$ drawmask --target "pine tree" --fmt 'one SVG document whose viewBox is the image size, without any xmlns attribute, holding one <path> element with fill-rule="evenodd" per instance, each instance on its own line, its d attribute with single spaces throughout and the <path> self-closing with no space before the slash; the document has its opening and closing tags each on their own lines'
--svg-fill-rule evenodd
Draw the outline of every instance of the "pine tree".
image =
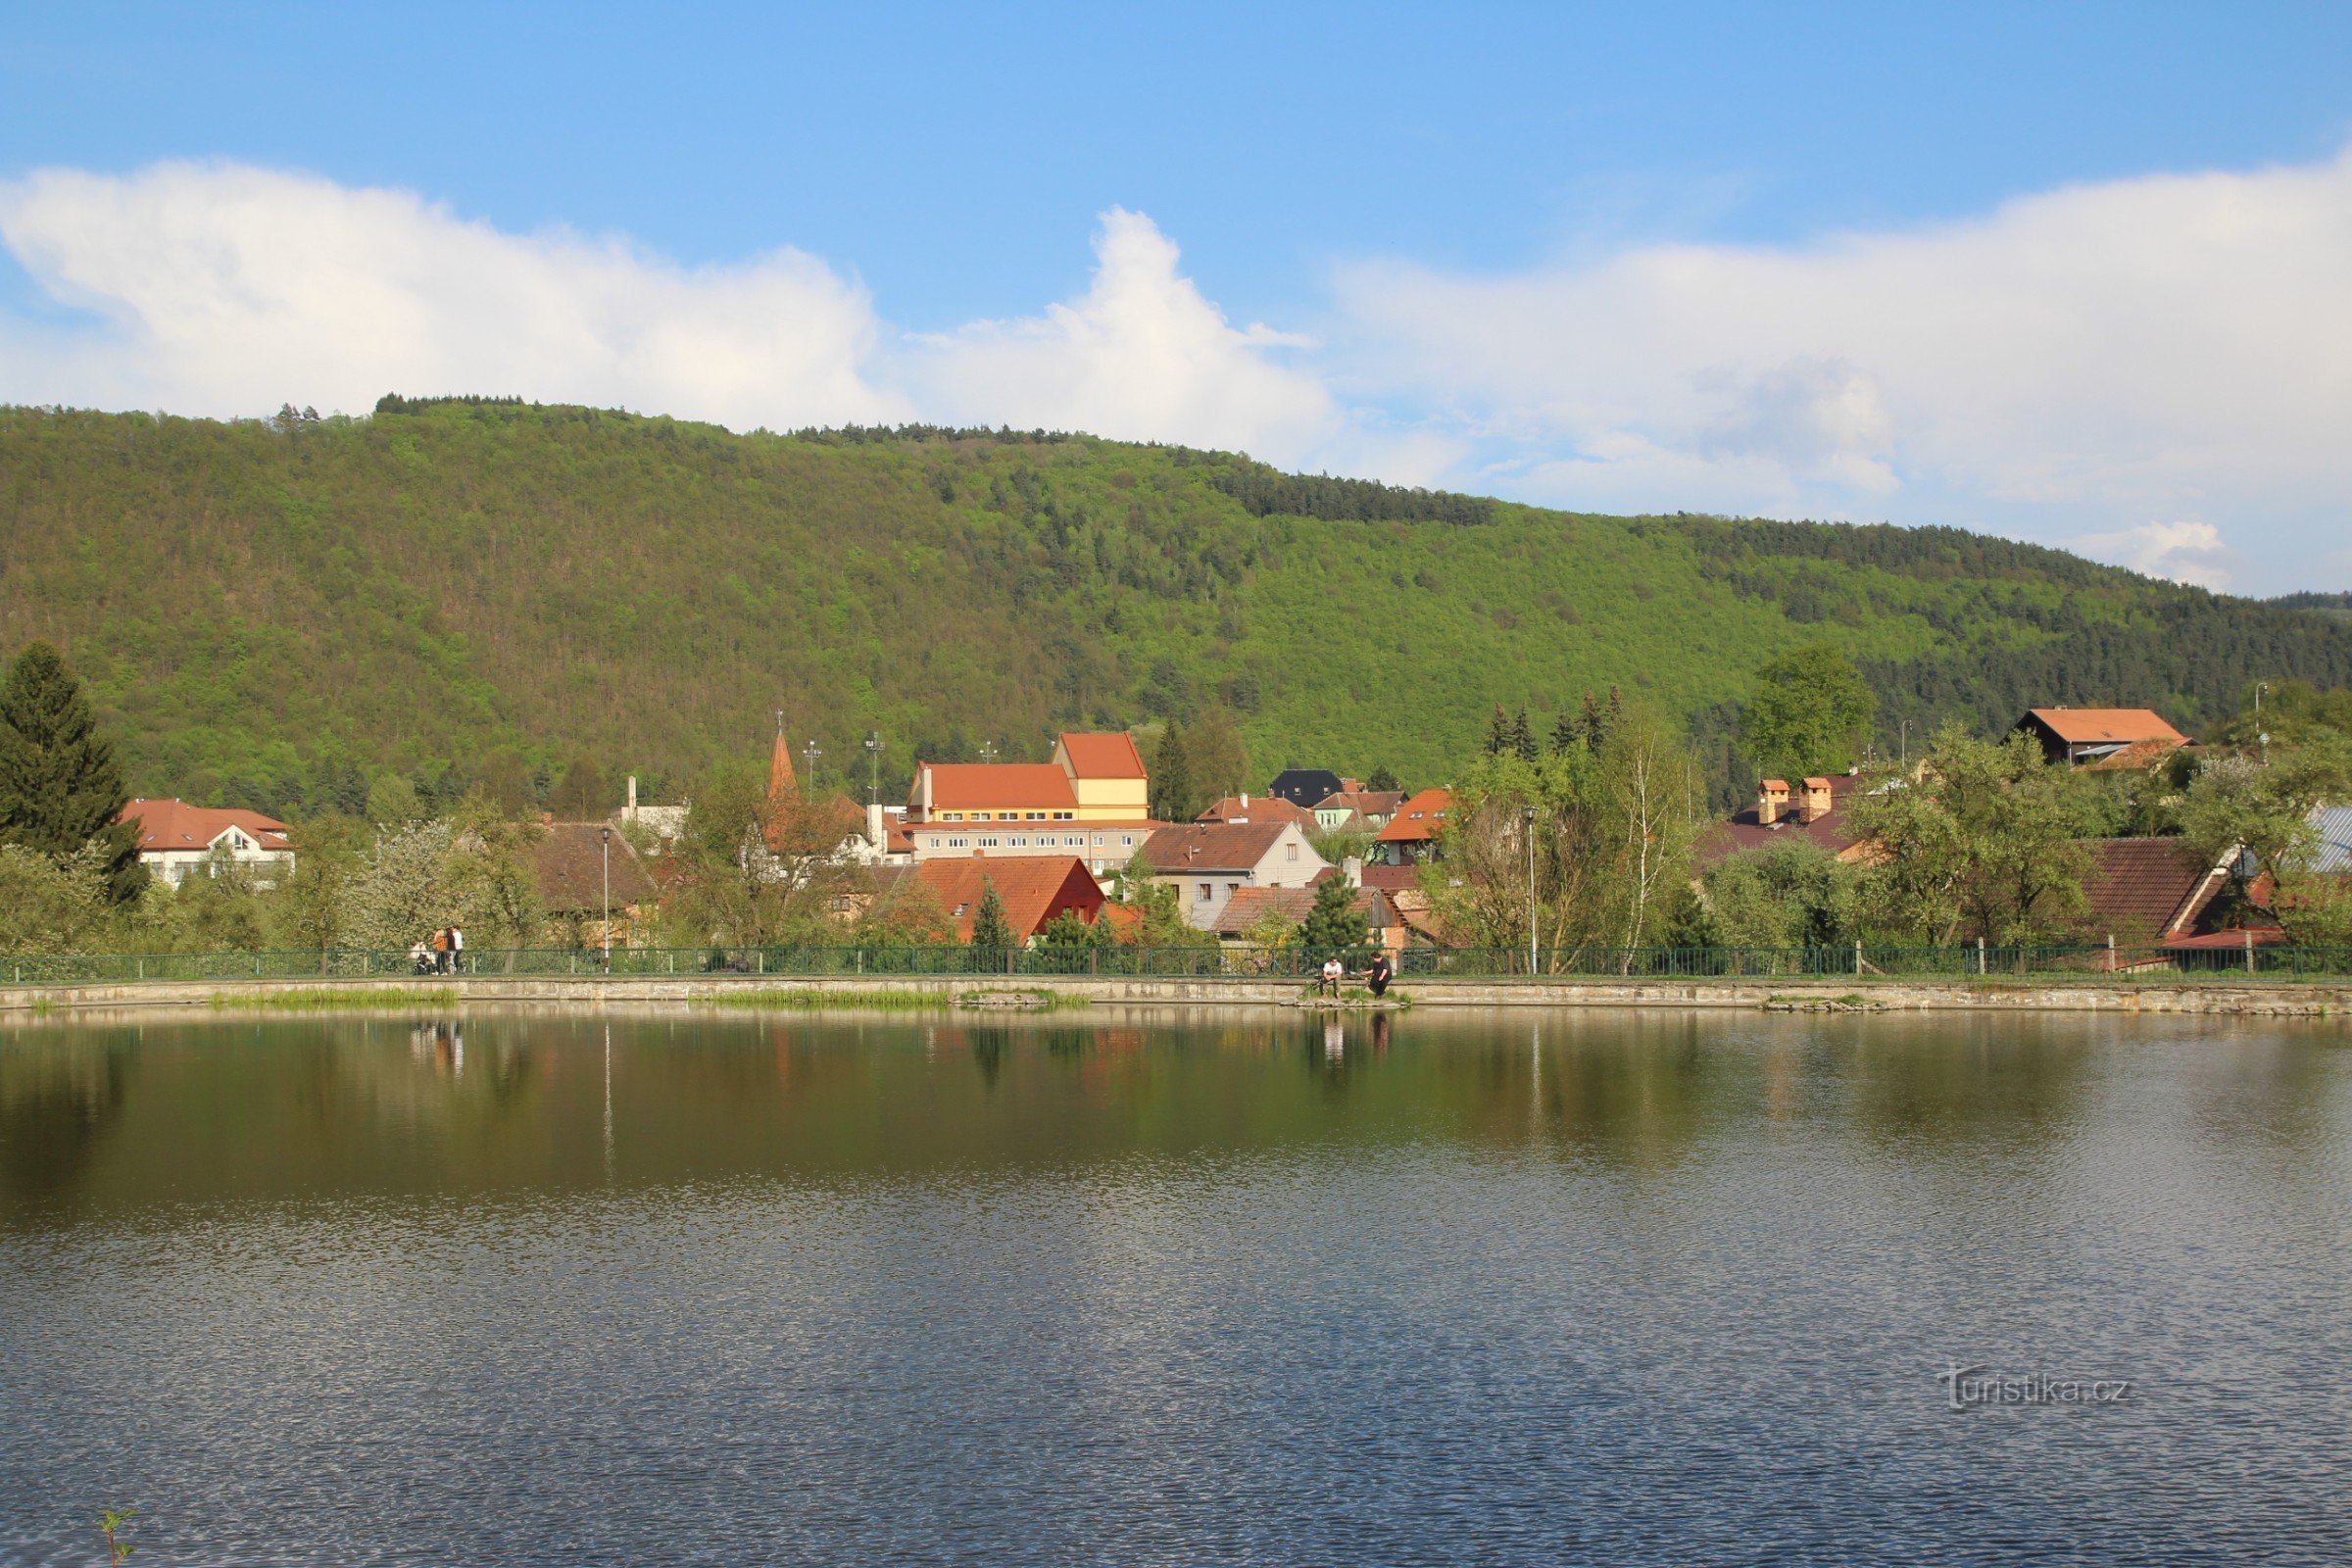
<svg viewBox="0 0 2352 1568">
<path fill-rule="evenodd" d="M 1392 768 L 1384 764 L 1373 769 L 1366 781 L 1366 786 L 1369 791 L 1383 793 L 1393 793 L 1400 790 L 1397 776 Z"/>
<path fill-rule="evenodd" d="M 1509 750 L 1522 760 L 1533 762 L 1538 760 L 1540 754 L 1533 732 L 1527 708 L 1522 706 L 1512 719 L 1509 732 Z"/>
<path fill-rule="evenodd" d="M 1497 703 L 1491 718 L 1489 734 L 1484 749 L 1487 757 L 1497 757 L 1505 755 L 1513 750 L 1510 719 L 1502 706 Z"/>
<path fill-rule="evenodd" d="M 1575 716 L 1569 710 L 1562 708 L 1550 733 L 1551 750 L 1554 755 L 1564 754 L 1582 743 L 1582 734 Z"/>
<path fill-rule="evenodd" d="M 1301 926 L 1301 941 L 1306 948 L 1320 952 L 1361 947 L 1369 937 L 1366 919 L 1356 906 L 1355 892 L 1341 876 L 1333 875 L 1316 885 L 1314 901 Z"/>
<path fill-rule="evenodd" d="M 1020 945 L 1005 913 L 1003 902 L 993 882 L 985 882 L 983 895 L 974 915 L 970 947 L 977 951 L 1002 954 Z"/>
<path fill-rule="evenodd" d="M 1609 725 L 1591 689 L 1584 693 L 1581 714 L 1577 725 L 1579 739 L 1588 752 L 1597 753 L 1606 741 Z"/>
<path fill-rule="evenodd" d="M 1153 754 L 1151 784 L 1155 815 L 1164 821 L 1179 822 L 1191 820 L 1201 808 L 1195 800 L 1197 786 L 1193 778 L 1189 751 L 1179 726 L 1171 719 L 1162 734 Z"/>
<path fill-rule="evenodd" d="M 32 643 L 17 658 L 0 688 L 0 839 L 54 857 L 70 856 L 95 840 L 103 853 L 110 901 L 120 904 L 137 896 L 148 880 L 137 858 L 135 825 L 116 820 L 128 799 L 109 742 L 100 734 L 85 695 L 56 650 L 45 643 Z"/>
</svg>

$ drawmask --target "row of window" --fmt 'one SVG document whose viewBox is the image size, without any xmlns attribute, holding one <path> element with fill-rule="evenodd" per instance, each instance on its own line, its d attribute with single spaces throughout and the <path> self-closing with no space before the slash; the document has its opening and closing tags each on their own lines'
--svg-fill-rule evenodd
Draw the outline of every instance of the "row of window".
<svg viewBox="0 0 2352 1568">
<path fill-rule="evenodd" d="M 1075 819 L 1075 810 L 1031 810 L 1027 811 L 1009 810 L 997 812 L 977 811 L 967 813 L 959 811 L 943 811 L 939 813 L 939 820 L 953 822 L 984 822 L 993 820 L 1002 822 L 1028 821 L 1070 821 Z"/>
<path fill-rule="evenodd" d="M 1062 836 L 1057 843 L 1054 834 L 1001 836 L 992 834 L 973 837 L 960 835 L 947 836 L 943 842 L 947 849 L 982 848 L 1063 848 L 1078 849 L 1088 847 L 1088 834 L 1071 834 Z M 1118 835 L 1120 847 L 1133 849 L 1137 839 L 1132 833 Z M 1104 848 L 1105 834 L 1092 834 L 1092 848 Z"/>
</svg>

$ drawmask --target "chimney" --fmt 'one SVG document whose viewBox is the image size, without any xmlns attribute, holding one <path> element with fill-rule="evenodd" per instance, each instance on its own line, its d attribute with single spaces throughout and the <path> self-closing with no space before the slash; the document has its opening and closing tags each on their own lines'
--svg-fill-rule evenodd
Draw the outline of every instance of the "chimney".
<svg viewBox="0 0 2352 1568">
<path fill-rule="evenodd" d="M 1349 856 L 1343 860 L 1343 875 L 1348 886 L 1351 889 L 1361 889 L 1363 862 L 1359 857 Z"/>
<path fill-rule="evenodd" d="M 1249 809 L 1250 805 L 1250 799 L 1248 792 L 1244 792 L 1240 797 L 1240 804 L 1245 810 Z"/>
<path fill-rule="evenodd" d="M 1776 826 L 1788 804 L 1789 788 L 1786 780 L 1769 778 L 1760 781 L 1757 808 L 1757 819 L 1760 825 Z"/>
<path fill-rule="evenodd" d="M 929 764 L 923 764 L 918 767 L 918 800 L 921 818 L 926 821 L 931 818 L 933 803 L 932 788 L 932 774 Z"/>
<path fill-rule="evenodd" d="M 638 808 L 638 781 L 636 775 L 632 774 L 627 776 L 623 821 L 632 823 L 636 820 Z"/>
<path fill-rule="evenodd" d="M 868 802 L 865 809 L 866 823 L 866 836 L 877 854 L 885 850 L 887 842 L 887 833 L 884 807 L 877 801 Z"/>
<path fill-rule="evenodd" d="M 1796 803 L 1796 817 L 1800 824 L 1809 824 L 1828 814 L 1833 806 L 1833 791 L 1831 781 L 1826 777 L 1815 776 L 1804 779 Z"/>
</svg>

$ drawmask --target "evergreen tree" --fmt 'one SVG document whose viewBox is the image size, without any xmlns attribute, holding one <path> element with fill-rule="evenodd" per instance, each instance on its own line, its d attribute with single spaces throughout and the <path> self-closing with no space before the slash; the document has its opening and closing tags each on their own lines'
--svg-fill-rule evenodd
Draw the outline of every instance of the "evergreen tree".
<svg viewBox="0 0 2352 1568">
<path fill-rule="evenodd" d="M 1155 748 L 1152 764 L 1151 788 L 1154 815 L 1163 821 L 1182 822 L 1192 820 L 1202 807 L 1196 800 L 1198 787 L 1192 776 L 1190 757 L 1183 733 L 1174 721 L 1170 719 Z"/>
<path fill-rule="evenodd" d="M 1593 693 L 1589 688 L 1584 694 L 1581 713 L 1577 723 L 1578 739 L 1588 752 L 1596 754 L 1606 742 L 1611 726 Z M 1615 692 L 1612 687 L 1612 698 L 1614 702 Z"/>
<path fill-rule="evenodd" d="M 1211 708 L 1199 714 L 1183 736 L 1186 781 L 1198 797 L 1185 820 L 1212 802 L 1240 792 L 1249 777 L 1249 763 L 1245 741 L 1231 714 L 1220 708 Z"/>
<path fill-rule="evenodd" d="M 1020 945 L 1005 913 L 1003 902 L 992 880 L 984 883 L 984 893 L 974 914 L 970 947 L 976 951 L 1003 954 Z"/>
<path fill-rule="evenodd" d="M 101 734 L 80 685 L 53 647 L 36 641 L 23 651 L 0 685 L 0 839 L 56 858 L 70 857 L 96 841 L 103 863 L 109 901 L 120 905 L 135 897 L 146 886 L 146 872 L 137 859 L 135 825 L 116 820 L 128 799 L 110 744 Z"/>
<path fill-rule="evenodd" d="M 1559 755 L 1582 743 L 1582 733 L 1575 715 L 1564 707 L 1556 719 L 1550 734 L 1550 747 L 1553 755 Z M 1586 700 L 1589 705 L 1592 700 L 1589 691 Z"/>
<path fill-rule="evenodd" d="M 1515 752 L 1511 731 L 1510 718 L 1501 705 L 1497 703 L 1492 714 L 1489 733 L 1484 748 L 1485 755 L 1489 757 L 1498 757 Z"/>
<path fill-rule="evenodd" d="M 1401 788 L 1395 770 L 1384 764 L 1373 769 L 1366 781 L 1367 789 L 1374 792 L 1398 792 Z"/>
<path fill-rule="evenodd" d="M 571 761 L 549 797 L 548 806 L 558 819 L 569 821 L 592 820 L 605 815 L 612 807 L 610 786 L 593 759 L 583 756 Z"/>
<path fill-rule="evenodd" d="M 1306 948 L 1319 951 L 1349 949 L 1362 946 L 1368 938 L 1367 920 L 1355 905 L 1355 892 L 1342 876 L 1332 875 L 1316 886 L 1314 901 L 1301 926 L 1301 941 Z"/>
<path fill-rule="evenodd" d="M 1510 753 L 1525 761 L 1535 762 L 1540 756 L 1527 708 L 1523 705 L 1512 718 L 1508 737 Z"/>
</svg>

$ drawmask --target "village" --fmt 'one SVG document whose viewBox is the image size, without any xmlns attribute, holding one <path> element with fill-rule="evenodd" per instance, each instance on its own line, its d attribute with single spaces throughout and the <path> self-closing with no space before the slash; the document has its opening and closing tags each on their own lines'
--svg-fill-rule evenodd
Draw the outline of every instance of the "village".
<svg viewBox="0 0 2352 1568">
<path fill-rule="evenodd" d="M 431 967 L 461 967 L 464 948 L 564 946 L 602 956 L 655 945 L 961 947 L 997 954 L 1026 949 L 1195 948 L 1245 956 L 1298 950 L 1392 957 L 1478 949 L 1538 969 L 1564 967 L 1572 950 L 1673 950 L 1678 968 L 1709 969 L 1691 956 L 1730 948 L 1854 949 L 1856 972 L 1869 970 L 1851 902 L 1864 876 L 1890 877 L 1909 857 L 1897 803 L 1940 785 L 1936 758 L 1759 781 L 1752 803 L 1725 816 L 1641 824 L 1662 870 L 1649 886 L 1565 863 L 1572 836 L 1535 775 L 1547 764 L 1503 726 L 1458 787 L 1376 788 L 1332 770 L 1292 766 L 1181 821 L 1161 819 L 1144 751 L 1130 732 L 1061 732 L 1046 761 L 917 761 L 903 804 L 814 787 L 780 719 L 757 800 L 711 806 L 640 803 L 635 777 L 603 817 L 442 829 L 444 851 L 500 849 L 514 860 L 502 901 L 453 887 L 414 895 L 415 934 L 345 921 L 341 941 L 435 947 Z M 2184 834 L 2149 800 L 2169 790 L 2175 802 L 2223 751 L 2200 746 L 2150 709 L 2043 707 L 2023 713 L 2003 743 L 2051 785 L 2103 787 L 2172 832 L 2049 833 L 2025 847 L 2048 865 L 1986 873 L 2044 885 L 2006 912 L 1966 908 L 1921 946 L 2013 947 L 2021 942 L 2104 950 L 2107 970 L 2255 966 L 2255 952 L 2295 944 L 2297 914 L 2332 919 L 2352 858 L 2352 809 L 2322 780 L 2291 833 Z M 150 878 L 166 890 L 212 878 L 264 892 L 300 879 L 302 830 L 258 811 L 139 798 L 121 808 Z M 1566 907 L 1579 895 L 1595 905 L 1646 906 L 1620 935 Z M 1595 734 L 1579 760 L 1592 772 L 1630 765 Z M 371 855 L 381 864 L 385 843 L 428 824 L 379 827 Z M 487 906 L 495 930 L 466 932 Z M 714 872 L 732 899 L 710 898 Z"/>
</svg>

